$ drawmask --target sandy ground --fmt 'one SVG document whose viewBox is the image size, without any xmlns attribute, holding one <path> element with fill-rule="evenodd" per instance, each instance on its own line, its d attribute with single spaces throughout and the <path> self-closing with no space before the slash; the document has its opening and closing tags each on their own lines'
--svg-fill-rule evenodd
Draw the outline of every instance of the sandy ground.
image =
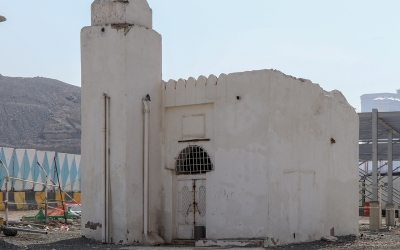
<svg viewBox="0 0 400 250">
<path fill-rule="evenodd" d="M 48 234 L 42 234 L 28 233 L 19 231 L 16 237 L 7 237 L 1 234 L 0 239 L 0 249 L 20 250 L 21 249 L 43 250 L 50 249 L 129 249 L 133 249 L 137 250 L 142 249 L 150 250 L 155 249 L 165 250 L 170 249 L 178 249 L 182 250 L 191 249 L 206 249 L 187 246 L 138 247 L 133 246 L 105 245 L 82 237 L 80 226 L 80 219 L 76 220 L 68 220 L 67 224 L 69 231 L 61 230 L 61 226 L 65 226 L 64 220 L 50 220 L 48 224 L 48 228 L 30 225 L 20 226 L 23 228 L 38 230 L 46 230 Z M 360 233 L 355 236 L 338 237 L 338 240 L 334 242 L 316 241 L 306 243 L 275 247 L 270 249 L 292 249 L 290 250 L 301 249 L 305 250 L 312 249 L 400 249 L 400 227 L 391 228 L 387 228 L 377 231 L 370 231 L 368 227 L 368 217 L 359 217 L 359 225 Z M 19 221 L 25 215 L 35 215 L 38 211 L 9 211 L 9 217 L 10 221 Z M 5 217 L 4 212 L 0 211 L 0 217 Z"/>
</svg>

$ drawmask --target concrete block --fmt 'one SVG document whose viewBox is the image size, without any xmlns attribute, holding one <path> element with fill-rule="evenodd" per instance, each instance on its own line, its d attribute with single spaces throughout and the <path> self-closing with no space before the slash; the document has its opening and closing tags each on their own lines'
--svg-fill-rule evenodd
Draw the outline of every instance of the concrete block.
<svg viewBox="0 0 400 250">
<path fill-rule="evenodd" d="M 224 240 L 220 240 L 207 239 L 203 240 L 200 240 L 196 241 L 195 246 L 198 247 L 251 247 L 252 249 L 258 247 L 263 247 L 264 245 L 264 240 L 260 239 L 248 240 L 230 239 Z"/>
<path fill-rule="evenodd" d="M 394 204 L 386 204 L 386 226 L 395 226 L 395 213 Z"/>
<path fill-rule="evenodd" d="M 371 201 L 370 204 L 370 211 L 369 224 L 370 230 L 378 230 L 382 228 L 381 210 L 380 203 L 377 201 Z"/>
</svg>

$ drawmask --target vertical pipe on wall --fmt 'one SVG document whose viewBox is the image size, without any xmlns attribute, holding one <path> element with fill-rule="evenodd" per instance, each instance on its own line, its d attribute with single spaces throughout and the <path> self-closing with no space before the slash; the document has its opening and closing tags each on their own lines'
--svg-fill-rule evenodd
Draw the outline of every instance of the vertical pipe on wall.
<svg viewBox="0 0 400 250">
<path fill-rule="evenodd" d="M 145 237 L 148 233 L 149 211 L 149 206 L 148 208 L 149 203 L 148 199 L 149 195 L 148 185 L 149 175 L 149 161 L 148 163 L 149 155 L 148 149 L 149 147 L 149 123 L 150 103 L 151 105 L 150 97 L 148 94 L 143 100 L 144 110 L 143 108 L 144 116 L 144 126 L 143 159 L 143 213 L 143 233 Z"/>
<path fill-rule="evenodd" d="M 389 129 L 388 134 L 388 176 L 388 197 L 387 204 L 393 204 L 393 154 L 392 145 L 393 131 Z"/>
<path fill-rule="evenodd" d="M 372 200 L 374 201 L 378 201 L 378 188 L 377 190 L 378 182 L 378 154 L 377 156 L 378 150 L 378 140 L 377 136 L 378 130 L 378 110 L 373 108 L 372 113 L 372 187 Z"/>
<path fill-rule="evenodd" d="M 110 167 L 110 153 L 111 149 L 110 144 L 110 120 L 111 122 L 110 115 L 110 97 L 108 97 L 107 100 L 107 151 L 106 153 L 107 157 L 107 173 L 106 171 L 107 177 L 106 179 L 107 183 L 107 188 L 106 192 L 107 198 L 106 196 L 107 206 L 107 237 L 108 243 L 112 243 L 111 240 L 111 222 L 110 213 L 112 204 L 111 199 L 111 192 Z"/>
<path fill-rule="evenodd" d="M 110 154 L 110 97 L 104 93 L 104 173 L 103 186 L 104 194 L 103 198 L 104 210 L 104 225 L 102 233 L 102 239 L 103 243 L 110 243 L 110 215 L 109 217 L 110 211 Z"/>
<path fill-rule="evenodd" d="M 107 237 L 106 233 L 107 229 L 107 218 L 106 213 L 107 215 L 106 202 L 106 182 L 107 156 L 106 152 L 107 148 L 107 121 L 107 96 L 108 95 L 104 94 L 104 170 L 103 168 L 104 174 L 102 182 L 103 196 L 103 218 L 102 237 L 102 241 L 103 243 L 107 243 Z"/>
</svg>

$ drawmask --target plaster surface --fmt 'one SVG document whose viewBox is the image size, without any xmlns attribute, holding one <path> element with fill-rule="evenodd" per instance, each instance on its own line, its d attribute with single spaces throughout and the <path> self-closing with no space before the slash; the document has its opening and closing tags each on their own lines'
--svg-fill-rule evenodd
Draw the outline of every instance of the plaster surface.
<svg viewBox="0 0 400 250">
<path fill-rule="evenodd" d="M 104 141 L 105 135 L 105 113 L 104 94 L 110 95 L 110 164 L 111 168 L 110 181 L 111 185 L 110 198 L 111 235 L 113 243 L 131 244 L 135 242 L 142 242 L 143 228 L 143 109 L 142 98 L 149 94 L 152 100 L 151 104 L 149 140 L 153 147 L 149 156 L 151 166 L 161 166 L 161 146 L 155 146 L 161 144 L 161 90 L 160 86 L 161 78 L 161 36 L 153 30 L 137 25 L 129 25 L 123 28 L 111 25 L 100 25 L 83 28 L 81 32 L 82 68 L 82 162 L 83 167 L 82 172 L 82 203 L 82 214 L 83 232 L 86 237 L 101 240 L 101 229 L 104 224 L 104 213 L 105 205 L 103 201 L 104 191 L 103 182 L 105 161 L 104 157 L 105 147 Z M 150 179 L 155 183 L 160 183 L 159 177 L 150 170 Z M 159 209 L 158 201 L 150 202 L 150 209 Z M 149 192 L 156 192 L 152 186 Z M 97 223 L 98 227 L 91 227 Z M 150 230 L 154 230 L 150 223 Z"/>
<path fill-rule="evenodd" d="M 161 81 L 161 36 L 151 28 L 151 10 L 145 1 L 116 1 L 96 0 L 92 6 L 92 26 L 83 28 L 81 34 L 82 62 L 82 183 L 82 213 L 83 233 L 87 237 L 101 241 L 105 207 L 104 198 L 105 154 L 105 114 L 104 93 L 110 97 L 110 192 L 110 233 L 115 244 L 143 244 L 143 109 L 142 98 L 149 94 L 151 99 L 149 146 L 149 228 L 168 242 L 183 236 L 180 218 L 191 211 L 182 211 L 182 194 L 178 182 L 198 178 L 194 175 L 177 175 L 175 168 L 178 154 L 189 145 L 201 146 L 208 154 L 213 165 L 213 170 L 203 174 L 201 184 L 206 192 L 201 224 L 206 227 L 206 238 L 227 242 L 231 239 L 260 239 L 268 246 L 315 240 L 334 232 L 338 236 L 358 233 L 358 116 L 339 91 L 328 92 L 308 80 L 289 76 L 275 70 L 262 70 L 185 79 Z M 193 201 L 188 209 L 198 205 Z"/>
<path fill-rule="evenodd" d="M 213 104 L 213 114 L 214 120 L 213 131 L 210 142 L 201 142 L 202 147 L 207 147 L 216 169 L 207 173 L 207 217 L 206 230 L 208 239 L 260 238 L 267 239 L 270 245 L 276 245 L 304 241 L 319 240 L 322 236 L 330 234 L 333 227 L 336 235 L 345 235 L 357 233 L 358 229 L 357 159 L 358 151 L 358 118 L 356 113 L 339 91 L 326 92 L 316 84 L 304 79 L 298 79 L 274 70 L 262 70 L 224 75 L 217 78 L 212 75 L 208 78 L 201 76 L 197 81 L 193 79 L 163 82 L 164 124 L 164 160 L 166 169 L 174 169 L 174 158 L 184 145 L 176 143 L 179 138 L 178 134 L 172 128 L 179 130 L 179 119 L 174 118 L 179 114 L 170 114 L 171 109 L 180 109 L 180 115 L 200 113 L 197 109 Z M 170 186 L 171 191 L 164 194 L 173 198 L 177 191 Z M 172 233 L 176 225 L 171 221 Z M 167 185 L 175 185 L 173 181 Z"/>
<path fill-rule="evenodd" d="M 146 0 L 128 0 L 130 1 L 122 0 L 96 0 L 92 3 L 91 10 L 92 8 L 91 22 L 92 26 L 111 24 L 133 24 L 145 27 L 151 29 L 152 27 L 152 11 L 148 4 Z"/>
</svg>

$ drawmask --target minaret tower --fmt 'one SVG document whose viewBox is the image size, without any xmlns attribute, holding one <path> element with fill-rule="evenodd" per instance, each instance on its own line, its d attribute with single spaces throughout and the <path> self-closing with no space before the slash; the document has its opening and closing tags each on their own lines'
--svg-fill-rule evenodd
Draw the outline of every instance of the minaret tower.
<svg viewBox="0 0 400 250">
<path fill-rule="evenodd" d="M 161 36 L 152 29 L 152 12 L 146 0 L 95 0 L 91 7 L 91 26 L 83 28 L 81 32 L 82 96 L 82 222 L 83 232 L 86 237 L 109 243 L 122 244 L 157 244 L 162 239 L 154 233 L 157 229 L 156 221 L 150 218 L 160 206 L 149 203 L 148 179 L 148 168 L 161 167 L 161 144 L 159 140 L 161 132 Z"/>
</svg>

